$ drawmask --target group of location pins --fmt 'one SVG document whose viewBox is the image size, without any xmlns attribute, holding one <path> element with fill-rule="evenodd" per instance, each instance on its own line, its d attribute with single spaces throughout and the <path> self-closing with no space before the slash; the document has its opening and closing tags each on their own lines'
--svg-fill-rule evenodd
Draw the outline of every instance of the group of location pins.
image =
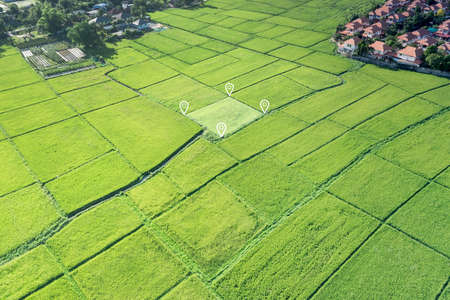
<svg viewBox="0 0 450 300">
<path fill-rule="evenodd" d="M 216 126 L 217 134 L 218 132 L 219 137 L 223 138 L 225 136 L 227 129 L 227 125 L 223 122 L 218 122 Z M 264 114 L 266 114 L 269 109 L 270 105 L 270 101 L 266 99 L 262 99 L 259 104 L 261 109 Z M 184 100 L 179 103 L 179 108 L 183 115 L 186 115 L 188 111 L 190 104 L 186 101 Z M 234 90 L 234 85 L 229 82 L 225 84 L 225 90 L 227 93 L 230 98 Z"/>
</svg>

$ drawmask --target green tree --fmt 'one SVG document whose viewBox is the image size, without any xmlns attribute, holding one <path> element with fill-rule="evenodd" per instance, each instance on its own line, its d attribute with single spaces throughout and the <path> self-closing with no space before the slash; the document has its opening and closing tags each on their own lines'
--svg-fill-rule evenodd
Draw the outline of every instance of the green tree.
<svg viewBox="0 0 450 300">
<path fill-rule="evenodd" d="M 85 48 L 92 49 L 103 45 L 103 41 L 97 30 L 95 25 L 91 25 L 86 22 L 82 22 L 77 24 L 68 30 L 67 37 L 72 41 L 77 44 L 81 45 Z"/>
<path fill-rule="evenodd" d="M 432 69 L 437 69 L 442 70 L 444 69 L 445 61 L 445 56 L 439 53 L 432 53 L 425 58 L 426 62 Z"/>
<path fill-rule="evenodd" d="M 49 7 L 45 7 L 42 12 L 42 15 L 38 21 L 37 24 L 38 29 L 43 32 L 47 32 L 51 34 L 54 34 L 64 28 L 65 21 L 65 17 L 64 16 L 60 11 L 55 8 Z"/>
<path fill-rule="evenodd" d="M 0 40 L 4 40 L 7 36 L 7 29 L 5 21 L 1 18 L 0 19 Z"/>
<path fill-rule="evenodd" d="M 364 40 L 360 42 L 358 46 L 357 51 L 356 50 L 357 55 L 361 56 L 365 56 L 365 55 L 369 54 L 370 50 L 369 43 L 367 40 Z"/>
<path fill-rule="evenodd" d="M 148 7 L 147 4 L 147 0 L 135 0 L 131 10 L 132 15 L 138 17 L 142 18 L 142 17 L 146 16 L 147 11 Z"/>
</svg>

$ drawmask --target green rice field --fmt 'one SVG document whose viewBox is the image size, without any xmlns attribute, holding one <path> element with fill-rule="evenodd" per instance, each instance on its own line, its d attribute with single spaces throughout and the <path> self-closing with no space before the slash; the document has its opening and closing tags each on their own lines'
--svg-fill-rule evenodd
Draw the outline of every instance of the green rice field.
<svg viewBox="0 0 450 300">
<path fill-rule="evenodd" d="M 152 20 L 168 25 L 168 30 L 147 33 L 139 38 L 107 45 L 113 53 L 101 67 L 46 80 L 39 76 L 12 46 L 0 46 L 0 182 L 0 299 L 199 299 L 377 299 L 450 299 L 450 79 L 407 71 L 392 71 L 336 55 L 331 38 L 337 26 L 357 11 L 364 11 L 383 0 L 209 0 L 202 6 L 190 9 L 171 8 L 150 13 Z M 265 110 L 260 105 L 264 98 L 271 104 Z"/>
</svg>

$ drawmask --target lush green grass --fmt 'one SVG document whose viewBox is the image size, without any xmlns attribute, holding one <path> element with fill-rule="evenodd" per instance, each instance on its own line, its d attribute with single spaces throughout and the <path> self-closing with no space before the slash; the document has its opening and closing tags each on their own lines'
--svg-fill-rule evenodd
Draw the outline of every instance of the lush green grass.
<svg viewBox="0 0 450 300">
<path fill-rule="evenodd" d="M 25 166 L 20 156 L 16 151 L 14 147 L 7 141 L 2 141 L 4 142 L 0 142 L 0 155 L 2 163 L 2 169 L 3 171 L 0 177 L 0 195 L 13 191 L 32 183 L 34 179 Z"/>
<path fill-rule="evenodd" d="M 183 61 L 189 64 L 194 64 L 198 62 L 202 61 L 217 55 L 217 52 L 203 48 L 199 47 L 193 47 L 173 54 L 174 57 Z"/>
<path fill-rule="evenodd" d="M 63 120 L 76 115 L 76 113 L 60 99 L 55 99 L 43 102 L 8 112 L 0 115 L 0 123 L 10 137 L 15 136 L 44 126 L 50 124 Z"/>
<path fill-rule="evenodd" d="M 2 238 L 0 241 L 0 256 L 1 256 L 38 235 L 49 226 L 57 221 L 60 216 L 51 203 L 50 199 L 40 188 L 37 184 L 31 186 L 10 194 L 4 197 L 0 198 L 0 216 L 3 226 L 0 226 L 0 234 Z"/>
<path fill-rule="evenodd" d="M 78 112 L 83 113 L 127 99 L 137 96 L 138 94 L 114 81 L 107 81 L 107 82 L 80 89 L 63 94 L 62 97 L 69 104 L 75 108 Z"/>
<path fill-rule="evenodd" d="M 181 16 L 173 15 L 169 15 L 160 17 L 156 17 L 152 15 L 152 18 L 157 21 L 172 25 L 189 31 L 195 31 L 205 27 L 209 25 L 208 23 L 204 23 L 199 21 Z"/>
<path fill-rule="evenodd" d="M 321 148 L 301 159 L 292 166 L 300 171 L 300 172 L 309 177 L 315 182 L 320 183 L 337 173 L 354 159 L 363 151 L 367 149 L 374 142 L 355 132 L 349 132 L 325 145 Z"/>
<path fill-rule="evenodd" d="M 274 40 L 265 38 L 257 37 L 249 41 L 240 44 L 240 46 L 254 50 L 265 53 L 281 47 L 285 44 Z"/>
<path fill-rule="evenodd" d="M 68 277 L 65 276 L 58 279 L 41 289 L 34 293 L 30 296 L 25 299 L 32 300 L 38 300 L 57 299 L 76 300 L 80 298 L 80 296 L 74 287 L 74 284 L 69 281 Z"/>
<path fill-rule="evenodd" d="M 26 69 L 30 69 L 29 65 L 27 63 L 23 57 L 19 54 L 17 52 L 17 54 L 4 57 L 0 57 L 0 69 L 5 70 L 4 72 L 7 73 L 13 73 L 16 71 Z"/>
<path fill-rule="evenodd" d="M 336 137 L 344 133 L 346 128 L 330 121 L 324 120 L 315 125 L 308 128 L 278 145 L 270 149 L 268 152 L 277 159 L 287 165 L 301 158 Z"/>
<path fill-rule="evenodd" d="M 411 96 L 410 94 L 396 87 L 389 85 L 366 97 L 354 104 L 344 108 L 331 116 L 330 119 L 350 127 L 354 126 L 373 116 Z"/>
<path fill-rule="evenodd" d="M 266 31 L 274 27 L 276 25 L 264 22 L 258 21 L 245 21 L 247 22 L 240 23 L 240 24 L 233 27 L 233 29 L 239 31 L 247 33 L 254 34 L 262 31 Z"/>
<path fill-rule="evenodd" d="M 390 163 L 374 155 L 369 155 L 346 173 L 339 177 L 330 188 L 331 192 L 345 200 L 350 202 L 381 219 L 385 218 L 417 191 L 427 182 L 424 179 L 412 173 Z"/>
<path fill-rule="evenodd" d="M 237 44 L 249 39 L 250 35 L 227 28 L 222 27 L 214 25 L 212 25 L 197 31 L 200 34 L 205 35 L 214 39 L 216 39 L 234 44 Z"/>
<path fill-rule="evenodd" d="M 281 25 L 288 26 L 296 28 L 300 28 L 304 27 L 310 23 L 303 21 L 287 17 L 281 16 L 274 16 L 264 20 L 267 22 L 276 24 Z"/>
<path fill-rule="evenodd" d="M 392 299 L 409 299 L 413 298 L 428 299 L 434 299 L 448 276 L 450 269 L 448 259 L 437 254 L 424 246 L 389 228 L 384 226 L 355 255 L 317 295 L 316 299 L 348 299 L 350 294 L 352 298 L 365 299 L 374 299 L 385 298 L 387 294 Z"/>
<path fill-rule="evenodd" d="M 219 183 L 214 181 L 166 214 L 156 220 L 157 224 L 163 228 L 199 265 L 207 276 L 211 276 L 247 242 L 259 229 L 261 225 L 256 215 L 229 190 Z"/>
<path fill-rule="evenodd" d="M 250 207 L 254 208 L 260 217 L 264 219 L 267 223 L 270 223 L 288 209 L 301 203 L 303 198 L 312 191 L 314 186 L 295 171 L 280 164 L 271 156 L 266 154 L 252 159 L 235 168 L 219 177 L 219 180 L 241 197 Z"/>
<path fill-rule="evenodd" d="M 111 147 L 93 128 L 78 118 L 75 118 L 17 137 L 13 140 L 27 161 L 29 166 L 37 175 L 42 181 L 46 181 L 66 172 L 109 150 Z"/>
<path fill-rule="evenodd" d="M 335 74 L 339 74 L 349 70 L 354 69 L 362 64 L 360 62 L 339 56 L 335 56 L 322 53 L 316 52 L 312 54 L 298 60 L 296 61 L 304 65 L 316 68 L 328 72 Z"/>
<path fill-rule="evenodd" d="M 89 211 L 74 220 L 53 236 L 47 241 L 47 245 L 52 251 L 63 263 L 67 268 L 72 269 L 73 267 L 99 252 L 109 245 L 138 227 L 141 223 L 140 218 L 128 203 L 126 197 L 117 197 Z"/>
<path fill-rule="evenodd" d="M 312 53 L 312 51 L 306 48 L 291 45 L 287 45 L 285 46 L 270 52 L 268 54 L 288 60 L 294 61 L 311 53 Z"/>
<path fill-rule="evenodd" d="M 44 83 L 37 83 L 25 87 L 17 88 L 6 91 L 0 92 L 0 112 L 3 112 L 22 107 L 35 103 L 46 100 L 56 97 L 55 93 Z"/>
<path fill-rule="evenodd" d="M 447 86 L 440 88 L 435 89 L 428 92 L 419 96 L 421 97 L 438 104 L 446 107 L 450 106 L 450 85 L 447 85 Z"/>
<path fill-rule="evenodd" d="M 442 108 L 438 106 L 417 98 L 413 98 L 367 121 L 357 127 L 357 130 L 369 135 L 377 139 L 383 139 L 403 129 L 409 125 L 413 124 L 439 111 Z"/>
<path fill-rule="evenodd" d="M 188 193 L 193 191 L 205 183 L 212 178 L 235 164 L 235 160 L 216 146 L 203 139 L 200 139 L 168 163 L 164 169 L 164 173 L 166 174 L 180 186 L 184 193 Z M 186 173 L 186 169 L 190 169 L 189 173 Z"/>
<path fill-rule="evenodd" d="M 223 14 L 230 16 L 235 17 L 241 18 L 249 20 L 253 20 L 255 21 L 264 19 L 270 17 L 270 15 L 264 13 L 254 12 L 249 11 L 245 10 L 231 9 L 232 10 L 223 11 Z"/>
<path fill-rule="evenodd" d="M 342 80 L 338 77 L 334 75 L 319 71 L 311 68 L 305 67 L 301 67 L 286 73 L 285 76 L 295 81 L 312 89 L 317 90 L 328 88 L 342 83 Z"/>
<path fill-rule="evenodd" d="M 163 245 L 152 235 L 144 228 L 123 240 L 87 263 L 76 269 L 72 274 L 82 290 L 89 299 L 97 298 L 108 299 L 121 299 L 132 298 L 130 299 L 156 298 L 179 281 L 186 275 L 186 271 L 180 261 L 173 257 Z"/>
<path fill-rule="evenodd" d="M 270 109 L 274 109 L 300 98 L 312 92 L 310 89 L 282 75 L 279 75 L 255 84 L 240 91 L 233 95 L 237 99 L 257 109 L 260 109 L 260 102 L 262 99 L 266 99 L 270 101 Z"/>
<path fill-rule="evenodd" d="M 160 173 L 151 178 L 147 181 L 135 187 L 127 192 L 131 199 L 136 203 L 140 210 L 150 217 L 156 216 L 169 208 L 183 197 L 181 190 L 164 174 Z"/>
<path fill-rule="evenodd" d="M 227 55 L 219 55 L 190 66 L 189 66 L 183 70 L 183 74 L 184 73 L 190 76 L 194 76 L 195 77 L 208 72 L 219 69 L 223 68 L 225 66 L 229 65 L 238 61 L 239 60 L 235 58 Z"/>
<path fill-rule="evenodd" d="M 235 157 L 241 160 L 245 159 L 254 154 L 261 151 L 286 138 L 307 126 L 307 124 L 289 115 L 282 112 L 279 112 L 263 118 L 242 130 L 220 143 L 220 146 Z"/>
<path fill-rule="evenodd" d="M 309 47 L 320 42 L 321 41 L 326 39 L 330 36 L 327 34 L 316 32 L 306 30 L 302 30 L 298 29 L 299 30 L 296 30 L 280 36 L 276 38 L 277 40 L 291 44 L 304 47 Z"/>
<path fill-rule="evenodd" d="M 41 80 L 41 78 L 34 70 L 29 67 L 29 68 L 5 72 L 0 74 L 0 91 L 1 91 L 22 86 L 37 82 Z M 0 69 L 4 69 L 0 67 Z M 8 58 L 10 57 L 5 57 Z"/>
<path fill-rule="evenodd" d="M 447 113 L 427 122 L 423 125 L 416 128 L 399 137 L 386 145 L 378 151 L 379 155 L 385 158 L 400 164 L 408 169 L 430 178 L 445 168 L 448 164 L 447 158 L 450 157 L 450 149 L 447 147 L 442 147 L 442 141 L 449 140 L 450 134 L 448 127 L 450 123 L 450 114 Z"/>
<path fill-rule="evenodd" d="M 229 17 L 227 18 L 222 20 L 216 23 L 216 25 L 223 27 L 230 28 L 242 23 L 247 22 L 247 20 L 245 19 L 233 17 Z"/>
<path fill-rule="evenodd" d="M 436 179 L 436 181 L 442 184 L 448 186 L 446 187 L 450 187 L 450 168 L 447 168 L 446 170 L 439 175 Z"/>
<path fill-rule="evenodd" d="M 295 30 L 296 29 L 291 27 L 280 25 L 276 25 L 276 26 L 270 29 L 259 32 L 256 34 L 259 36 L 267 38 L 275 38 L 279 36 Z"/>
<path fill-rule="evenodd" d="M 142 172 L 149 170 L 157 165 L 161 162 L 185 143 L 193 136 L 200 131 L 200 127 L 180 114 L 175 113 L 164 107 L 151 101 L 142 98 L 139 98 L 128 101 L 93 112 L 86 114 L 86 118 L 108 138 L 115 145 L 119 148 L 120 152 L 138 168 Z"/>
<path fill-rule="evenodd" d="M 167 79 L 175 76 L 179 73 L 171 69 L 154 60 L 151 60 L 125 68 L 116 70 L 110 73 L 111 77 L 123 83 L 132 88 L 136 89 L 140 89 Z"/>
<path fill-rule="evenodd" d="M 432 183 L 416 195 L 408 202 L 395 214 L 388 220 L 392 224 L 429 245 L 434 248 L 439 250 L 449 256 L 448 242 L 450 239 L 450 235 L 448 230 L 450 223 L 449 207 L 450 205 L 450 193 L 448 189 L 437 184 Z"/>
<path fill-rule="evenodd" d="M 193 45 L 193 46 L 202 44 L 209 41 L 209 39 L 199 35 L 180 29 L 174 28 L 169 29 L 171 30 L 166 30 L 160 33 L 160 35 L 176 40 L 189 45 Z"/>
<path fill-rule="evenodd" d="M 104 74 L 114 69 L 110 66 L 101 67 L 90 70 L 62 76 L 51 79 L 47 81 L 54 90 L 59 93 L 67 92 L 72 90 L 87 86 L 102 82 L 108 81 L 109 80 Z"/>
<path fill-rule="evenodd" d="M 166 105 L 173 110 L 179 111 L 179 104 L 181 101 L 185 101 L 189 102 L 189 106 L 188 113 L 196 110 L 223 99 L 227 96 L 222 91 L 222 93 L 212 88 L 206 86 L 185 76 L 181 75 L 141 90 L 142 93 L 149 96 L 149 97 Z"/>
<path fill-rule="evenodd" d="M 189 45 L 183 43 L 170 38 L 168 38 L 160 34 L 148 34 L 143 36 L 135 41 L 149 48 L 155 49 L 165 54 L 170 54 L 189 48 Z"/>
<path fill-rule="evenodd" d="M 198 278 L 195 274 L 186 279 L 167 294 L 160 299 L 167 300 L 184 300 L 199 299 L 208 300 L 217 299 L 217 297 L 212 294 L 204 285 Z"/>
<path fill-rule="evenodd" d="M 45 246 L 41 245 L 18 258 L 0 266 L 0 298 L 5 299 L 18 299 L 23 297 L 37 288 L 42 285 L 62 274 L 62 271 L 56 261 L 51 255 Z"/>
<path fill-rule="evenodd" d="M 248 11 L 252 11 L 265 13 L 270 14 L 280 14 L 286 11 L 285 10 L 285 9 L 274 6 L 270 4 L 261 3 L 253 2 L 246 2 L 244 6 L 238 7 Z"/>
<path fill-rule="evenodd" d="M 217 282 L 218 292 L 227 299 L 237 299 L 241 298 L 250 299 L 306 299 L 324 279 L 328 277 L 335 269 L 368 235 L 374 229 L 376 222 L 355 209 L 327 195 L 323 195 L 318 199 L 314 200 L 301 209 L 297 210 L 280 226 L 273 231 L 241 259 L 237 264 Z"/>
<path fill-rule="evenodd" d="M 329 40 L 325 40 L 311 47 L 310 49 L 316 50 L 324 53 L 332 55 L 335 53 L 336 49 L 336 44 L 333 42 Z"/>
<path fill-rule="evenodd" d="M 220 122 L 224 122 L 227 127 L 225 134 L 225 136 L 229 135 L 261 116 L 261 113 L 240 102 L 228 97 L 227 98 L 188 114 L 189 118 L 194 120 L 209 130 L 213 135 L 217 137 L 219 136 L 216 129 L 216 125 Z"/>
<path fill-rule="evenodd" d="M 204 48 L 212 50 L 223 53 L 226 52 L 230 51 L 236 48 L 232 45 L 221 41 L 215 40 L 207 40 L 209 41 L 201 45 Z"/>
<path fill-rule="evenodd" d="M 199 21 L 211 24 L 214 24 L 226 18 L 227 18 L 227 16 L 219 14 L 211 14 L 207 13 L 196 18 L 195 19 Z"/>
<path fill-rule="evenodd" d="M 112 152 L 59 177 L 46 185 L 65 212 L 69 214 L 114 191 L 128 184 L 137 178 L 140 174 L 136 171 L 116 152 Z"/>
<path fill-rule="evenodd" d="M 142 62 L 150 58 L 147 56 L 139 52 L 132 48 L 121 48 L 116 50 L 116 52 L 112 57 L 108 59 L 108 61 L 118 67 L 123 67 L 131 65 Z"/>
</svg>

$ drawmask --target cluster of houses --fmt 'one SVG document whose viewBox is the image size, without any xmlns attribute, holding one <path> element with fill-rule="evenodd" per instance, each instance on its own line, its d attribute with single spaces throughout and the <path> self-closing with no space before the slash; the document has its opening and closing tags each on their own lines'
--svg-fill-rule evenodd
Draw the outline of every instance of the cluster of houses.
<svg viewBox="0 0 450 300">
<path fill-rule="evenodd" d="M 399 63 L 416 66 L 420 66 L 422 63 L 421 59 L 426 49 L 433 45 L 439 45 L 439 49 L 443 51 L 447 54 L 450 54 L 450 19 L 445 20 L 438 28 L 427 29 L 423 28 L 397 36 L 398 43 L 402 45 L 401 49 L 395 50 L 385 43 L 386 32 L 391 25 L 403 22 L 408 18 L 414 15 L 417 7 L 420 7 L 421 11 L 439 14 L 446 15 L 448 4 L 447 0 L 435 0 L 433 5 L 429 5 L 427 0 L 387 0 L 384 5 L 369 13 L 368 17 L 361 17 L 345 25 L 345 29 L 339 32 L 344 37 L 343 41 L 338 43 L 338 51 L 344 54 L 352 54 L 357 50 L 360 43 L 365 39 L 373 39 L 375 41 L 369 45 L 370 50 L 370 55 L 375 58 L 382 59 L 390 58 Z"/>
<path fill-rule="evenodd" d="M 133 18 L 131 12 L 131 8 L 133 5 L 123 1 L 121 8 L 115 7 L 109 8 L 107 3 L 100 3 L 93 5 L 92 10 L 86 11 L 82 10 L 75 12 L 79 14 L 86 14 L 89 18 L 89 24 L 95 24 L 100 27 L 102 27 L 105 31 L 110 32 L 114 36 L 121 37 L 125 35 L 124 30 L 137 31 L 148 31 L 152 30 L 156 31 L 160 31 L 166 28 L 162 24 L 151 22 L 150 17 L 138 18 Z"/>
</svg>

